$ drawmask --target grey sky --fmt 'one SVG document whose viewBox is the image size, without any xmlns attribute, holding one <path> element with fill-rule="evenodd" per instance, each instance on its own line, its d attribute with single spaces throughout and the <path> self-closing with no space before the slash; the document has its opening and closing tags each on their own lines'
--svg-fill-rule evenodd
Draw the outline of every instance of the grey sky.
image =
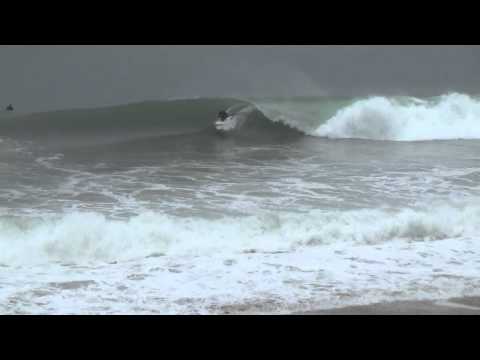
<svg viewBox="0 0 480 360">
<path fill-rule="evenodd" d="M 45 110 L 118 104 L 130 102 L 178 97 L 207 96 L 247 96 L 346 95 L 392 94 L 431 95 L 452 91 L 480 93 L 480 46 L 228 46 L 12 46 L 0 45 L 0 107 L 12 103 L 21 111 Z"/>
</svg>

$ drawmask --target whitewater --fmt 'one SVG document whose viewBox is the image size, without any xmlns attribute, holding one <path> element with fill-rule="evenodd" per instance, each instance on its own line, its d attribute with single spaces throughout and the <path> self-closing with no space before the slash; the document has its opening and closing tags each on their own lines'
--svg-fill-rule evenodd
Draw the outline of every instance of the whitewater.
<svg viewBox="0 0 480 360">
<path fill-rule="evenodd" d="M 203 98 L 156 101 L 92 109 L 71 109 L 39 113 L 0 115 L 0 314 L 280 314 L 396 300 L 439 299 L 480 294 L 480 98 L 474 95 L 451 93 L 429 98 L 374 96 L 363 98 Z M 229 110 L 237 126 L 229 132 L 217 132 L 213 125 L 219 110 Z"/>
</svg>

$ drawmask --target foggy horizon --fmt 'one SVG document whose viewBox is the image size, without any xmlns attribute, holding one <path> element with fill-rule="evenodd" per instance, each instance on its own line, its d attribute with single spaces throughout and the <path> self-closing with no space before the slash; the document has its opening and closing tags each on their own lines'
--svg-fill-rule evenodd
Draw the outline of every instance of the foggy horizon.
<svg viewBox="0 0 480 360">
<path fill-rule="evenodd" d="M 42 111 L 60 109 L 108 106 L 136 102 L 174 98 L 205 97 L 269 97 L 399 95 L 430 96 L 453 92 L 478 93 L 480 89 L 477 67 L 480 59 L 480 48 L 476 46 L 424 46 L 420 45 L 402 46 L 396 45 L 374 46 L 298 46 L 180 45 L 125 46 L 95 45 L 88 46 L 68 45 L 2 46 L 0 50 L 0 104 L 2 108 L 12 103 L 18 111 Z"/>
</svg>

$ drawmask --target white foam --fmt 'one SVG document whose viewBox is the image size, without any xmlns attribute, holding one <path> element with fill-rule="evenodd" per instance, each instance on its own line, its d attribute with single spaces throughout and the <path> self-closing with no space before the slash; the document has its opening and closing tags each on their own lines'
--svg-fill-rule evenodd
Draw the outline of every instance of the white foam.
<svg viewBox="0 0 480 360">
<path fill-rule="evenodd" d="M 480 139 L 480 101 L 470 96 L 454 93 L 429 101 L 398 101 L 392 98 L 376 97 L 357 101 L 352 104 L 340 110 L 324 124 L 311 134 L 317 136 L 333 138 L 350 138 L 380 140 L 411 141 L 430 140 L 465 139 Z"/>
<path fill-rule="evenodd" d="M 343 244 L 339 243 L 322 247 L 302 248 L 292 252 L 280 253 L 232 254 L 213 253 L 207 256 L 154 257 L 133 261 L 92 266 L 76 266 L 72 264 L 54 264 L 13 268 L 2 266 L 0 273 L 0 312 L 7 314 L 18 313 L 49 314 L 181 314 L 238 312 L 255 313 L 283 313 L 387 301 L 421 299 L 444 299 L 457 296 L 479 295 L 480 242 L 469 239 L 447 239 L 433 242 L 417 242 L 393 241 L 375 246 Z"/>
<path fill-rule="evenodd" d="M 153 212 L 146 212 L 126 220 L 112 220 L 98 213 L 74 212 L 58 218 L 47 218 L 43 220 L 1 218 L 0 223 L 0 264 L 20 264 L 45 263 L 53 261 L 86 262 L 124 260 L 147 256 L 159 252 L 171 255 L 206 255 L 216 253 L 236 253 L 250 249 L 265 251 L 291 250 L 303 246 L 321 246 L 334 243 L 367 244 L 377 244 L 399 239 L 426 241 L 450 238 L 477 237 L 480 233 L 480 204 L 431 206 L 427 209 L 405 209 L 401 211 L 376 210 L 328 211 L 312 211 L 305 214 L 283 213 L 265 213 L 242 218 L 228 217 L 215 220 L 179 217 Z"/>
</svg>

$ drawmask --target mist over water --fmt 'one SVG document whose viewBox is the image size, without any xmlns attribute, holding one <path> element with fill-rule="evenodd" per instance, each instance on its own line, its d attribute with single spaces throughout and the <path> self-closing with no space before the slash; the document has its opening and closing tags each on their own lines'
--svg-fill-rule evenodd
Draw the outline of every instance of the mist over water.
<svg viewBox="0 0 480 360">
<path fill-rule="evenodd" d="M 427 45 L 385 46 L 216 46 L 114 46 L 110 45 L 70 46 L 11 46 L 1 45 L 0 50 L 0 99 L 3 107 L 12 102 L 18 111 L 49 111 L 57 109 L 86 108 L 115 105 L 152 100 L 200 97 L 235 97 L 364 96 L 379 95 L 437 96 L 453 91 L 474 94 L 480 92 L 477 70 L 480 59 L 480 48 L 476 46 L 431 46 Z"/>
</svg>

